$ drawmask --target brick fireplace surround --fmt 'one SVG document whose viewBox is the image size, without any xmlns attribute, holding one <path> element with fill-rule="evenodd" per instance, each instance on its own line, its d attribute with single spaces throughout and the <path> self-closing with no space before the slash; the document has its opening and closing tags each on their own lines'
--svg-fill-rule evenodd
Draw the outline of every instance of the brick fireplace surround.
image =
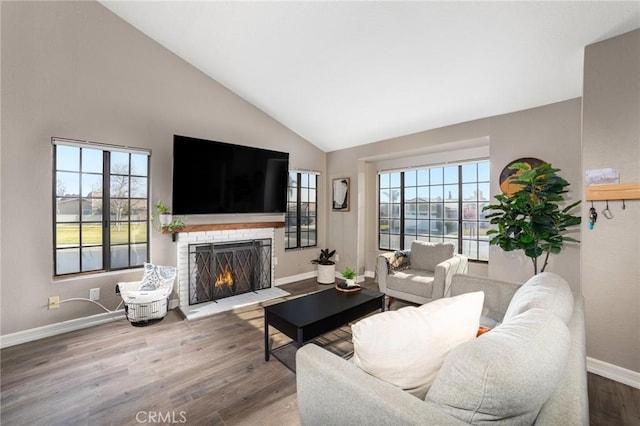
<svg viewBox="0 0 640 426">
<path fill-rule="evenodd" d="M 177 290 L 179 297 L 179 309 L 187 319 L 195 319 L 217 313 L 226 311 L 288 295 L 286 291 L 275 287 L 275 251 L 273 245 L 275 241 L 275 227 L 282 227 L 281 222 L 261 222 L 259 223 L 225 224 L 215 225 L 195 225 L 187 226 L 176 235 L 177 249 L 177 265 L 178 269 Z M 211 302 L 189 305 L 189 244 L 204 243 L 225 243 L 246 241 L 259 239 L 270 239 L 272 243 L 271 256 L 271 288 L 245 293 Z"/>
</svg>

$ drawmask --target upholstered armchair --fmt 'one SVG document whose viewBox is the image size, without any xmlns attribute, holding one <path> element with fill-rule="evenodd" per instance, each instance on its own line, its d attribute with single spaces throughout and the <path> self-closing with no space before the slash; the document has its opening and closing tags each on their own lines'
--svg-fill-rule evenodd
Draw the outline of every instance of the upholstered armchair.
<svg viewBox="0 0 640 426">
<path fill-rule="evenodd" d="M 410 250 L 400 253 L 386 253 L 379 255 L 377 259 L 376 276 L 380 291 L 386 294 L 389 298 L 387 307 L 388 309 L 395 298 L 421 304 L 427 303 L 440 298 L 450 296 L 451 277 L 457 273 L 467 274 L 468 270 L 468 260 L 466 256 L 454 253 L 455 247 L 453 243 L 432 243 L 420 241 L 413 241 Z M 406 255 L 406 259 L 402 259 L 402 255 Z"/>
</svg>

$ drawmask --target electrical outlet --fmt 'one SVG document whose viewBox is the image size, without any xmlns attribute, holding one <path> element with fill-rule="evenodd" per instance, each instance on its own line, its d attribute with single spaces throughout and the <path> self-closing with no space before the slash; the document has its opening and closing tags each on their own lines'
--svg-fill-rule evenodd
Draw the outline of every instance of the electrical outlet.
<svg viewBox="0 0 640 426">
<path fill-rule="evenodd" d="M 340 258 L 339 254 L 335 254 L 335 261 L 338 262 L 339 262 Z"/>
<path fill-rule="evenodd" d="M 278 263 L 278 258 L 276 257 L 274 257 L 274 265 L 277 265 Z"/>
<path fill-rule="evenodd" d="M 59 307 L 59 296 L 53 296 L 48 298 L 48 309 L 58 309 Z"/>
<path fill-rule="evenodd" d="M 91 301 L 95 301 L 99 300 L 100 296 L 100 288 L 92 288 L 94 289 L 90 289 L 89 298 Z"/>
</svg>

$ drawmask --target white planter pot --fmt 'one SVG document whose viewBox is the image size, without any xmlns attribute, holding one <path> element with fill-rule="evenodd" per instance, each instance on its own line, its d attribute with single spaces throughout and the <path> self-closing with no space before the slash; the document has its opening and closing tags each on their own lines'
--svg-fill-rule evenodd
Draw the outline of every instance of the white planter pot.
<svg viewBox="0 0 640 426">
<path fill-rule="evenodd" d="M 331 284 L 335 283 L 335 264 L 329 265 L 324 265 L 318 264 L 317 269 L 318 273 L 317 278 L 318 283 L 323 284 Z"/>
<path fill-rule="evenodd" d="M 162 214 L 160 215 L 159 216 L 159 222 L 161 226 L 166 226 L 171 223 L 172 219 L 172 215 L 170 214 Z"/>
<path fill-rule="evenodd" d="M 355 280 L 356 279 L 346 279 L 346 283 L 347 287 L 352 287 L 356 285 Z"/>
</svg>

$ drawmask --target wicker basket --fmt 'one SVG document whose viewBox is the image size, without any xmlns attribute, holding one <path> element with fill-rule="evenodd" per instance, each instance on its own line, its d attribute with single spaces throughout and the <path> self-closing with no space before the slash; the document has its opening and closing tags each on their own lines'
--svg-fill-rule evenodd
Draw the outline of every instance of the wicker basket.
<svg viewBox="0 0 640 426">
<path fill-rule="evenodd" d="M 128 320 L 131 322 L 145 322 L 151 320 L 162 318 L 167 315 L 167 298 L 152 302 L 144 303 L 130 303 L 125 305 Z"/>
<path fill-rule="evenodd" d="M 169 297 L 172 291 L 177 269 L 173 267 L 153 265 L 145 262 L 145 275 L 151 270 L 156 270 L 155 273 L 160 274 L 159 285 L 155 283 L 149 288 L 141 289 L 141 281 L 119 282 L 116 287 L 116 292 L 120 294 L 124 303 L 127 318 L 132 325 L 140 326 L 149 325 L 159 321 L 167 315 Z"/>
</svg>

